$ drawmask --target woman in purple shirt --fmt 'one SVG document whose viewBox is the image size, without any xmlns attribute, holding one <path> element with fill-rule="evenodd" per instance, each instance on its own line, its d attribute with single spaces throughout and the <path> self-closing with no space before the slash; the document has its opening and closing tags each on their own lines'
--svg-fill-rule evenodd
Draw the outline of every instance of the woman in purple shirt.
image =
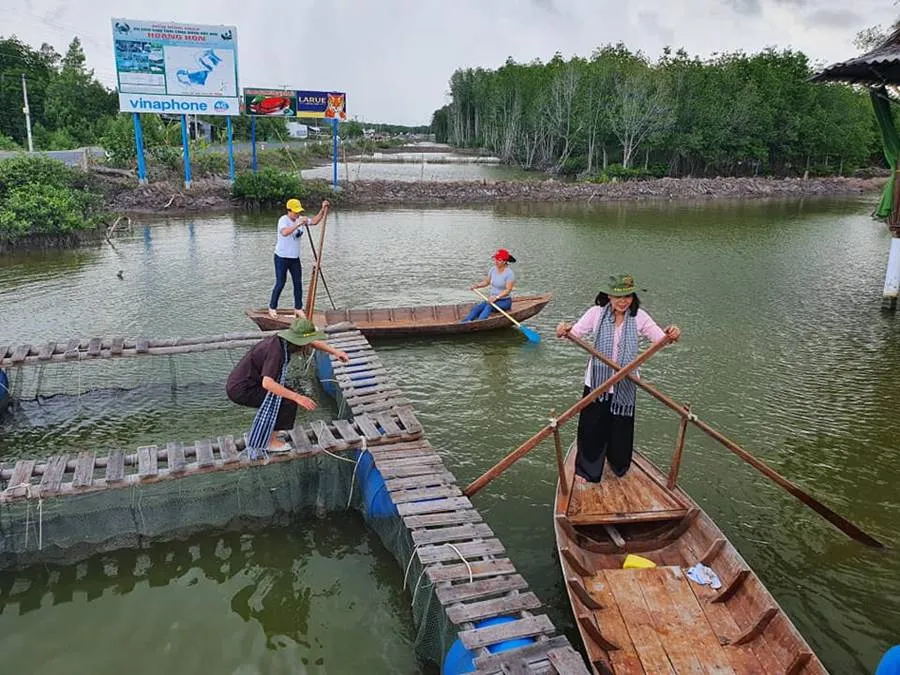
<svg viewBox="0 0 900 675">
<path fill-rule="evenodd" d="M 595 306 L 587 311 L 574 326 L 561 322 L 555 332 L 560 339 L 570 332 L 577 337 L 593 336 L 593 343 L 596 349 L 621 366 L 625 366 L 637 357 L 640 336 L 655 343 L 667 335 L 673 340 L 677 340 L 681 332 L 677 326 L 669 326 L 663 331 L 640 306 L 632 275 L 611 276 L 607 288 L 596 295 Z M 576 480 L 598 483 L 601 479 L 606 458 L 617 476 L 625 475 L 630 466 L 633 452 L 634 416 L 636 385 L 627 378 L 615 385 L 580 412 L 577 434 Z M 584 381 L 584 396 L 612 376 L 613 370 L 608 366 L 592 357 L 588 364 Z"/>
</svg>

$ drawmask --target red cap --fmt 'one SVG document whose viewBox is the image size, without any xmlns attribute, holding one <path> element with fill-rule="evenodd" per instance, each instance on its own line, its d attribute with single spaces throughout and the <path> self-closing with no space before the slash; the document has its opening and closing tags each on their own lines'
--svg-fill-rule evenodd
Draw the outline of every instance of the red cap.
<svg viewBox="0 0 900 675">
<path fill-rule="evenodd" d="M 501 248 L 493 255 L 493 259 L 498 261 L 509 262 L 511 257 L 510 253 L 505 249 Z"/>
</svg>

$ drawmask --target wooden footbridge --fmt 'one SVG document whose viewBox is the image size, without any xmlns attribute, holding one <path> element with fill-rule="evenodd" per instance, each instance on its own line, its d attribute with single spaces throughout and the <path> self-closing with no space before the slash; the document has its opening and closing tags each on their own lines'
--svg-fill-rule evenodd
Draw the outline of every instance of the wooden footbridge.
<svg viewBox="0 0 900 675">
<path fill-rule="evenodd" d="M 212 472 L 236 471 L 261 464 L 298 461 L 319 454 L 370 453 L 411 543 L 413 559 L 398 561 L 419 576 L 426 575 L 436 597 L 464 647 L 474 653 L 475 672 L 483 675 L 507 673 L 588 673 L 582 659 L 541 610 L 542 605 L 507 556 L 504 546 L 458 486 L 435 448 L 428 442 L 413 410 L 364 336 L 349 324 L 328 327 L 328 342 L 351 356 L 347 364 L 320 353 L 319 371 L 327 390 L 341 400 L 353 416 L 348 420 L 318 421 L 296 427 L 284 436 L 290 448 L 263 460 L 248 460 L 244 438 L 230 436 L 202 439 L 187 445 L 177 442 L 103 454 L 87 451 L 40 460 L 23 458 L 0 467 L 0 507 L 29 500 L 64 499 L 71 496 L 182 479 Z M 250 346 L 266 334 L 250 333 L 177 341 L 94 339 L 0 348 L 0 365 L 7 367 L 58 361 L 179 353 Z M 496 645 L 521 638 L 533 639 L 529 645 L 497 652 Z M 502 624 L 478 627 L 479 622 L 500 616 L 512 619 Z"/>
</svg>

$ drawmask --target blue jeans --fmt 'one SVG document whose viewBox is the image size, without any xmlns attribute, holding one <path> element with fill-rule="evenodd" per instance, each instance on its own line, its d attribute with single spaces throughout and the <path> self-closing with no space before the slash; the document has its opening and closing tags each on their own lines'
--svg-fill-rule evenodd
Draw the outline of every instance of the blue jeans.
<svg viewBox="0 0 900 675">
<path fill-rule="evenodd" d="M 486 319 L 494 311 L 492 306 L 485 300 L 474 305 L 467 316 L 463 321 L 466 322 L 474 320 Z M 509 297 L 504 297 L 494 302 L 497 306 L 505 311 L 510 311 L 512 304 L 512 299 Z"/>
<path fill-rule="evenodd" d="M 274 260 L 276 279 L 275 285 L 272 291 L 269 307 L 273 310 L 277 308 L 280 296 L 285 285 L 288 272 L 290 272 L 293 287 L 294 309 L 303 309 L 302 274 L 301 262 L 299 258 L 284 258 L 274 254 Z"/>
</svg>

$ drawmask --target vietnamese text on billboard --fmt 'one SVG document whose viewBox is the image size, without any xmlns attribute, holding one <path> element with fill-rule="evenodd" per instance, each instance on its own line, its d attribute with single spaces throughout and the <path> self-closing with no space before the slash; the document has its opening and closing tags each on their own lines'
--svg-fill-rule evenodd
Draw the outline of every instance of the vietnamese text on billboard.
<svg viewBox="0 0 900 675">
<path fill-rule="evenodd" d="M 161 112 L 239 115 L 240 101 L 238 86 L 237 32 L 234 26 L 218 26 L 119 19 L 112 19 L 113 39 L 121 111 L 129 112 Z"/>
</svg>

